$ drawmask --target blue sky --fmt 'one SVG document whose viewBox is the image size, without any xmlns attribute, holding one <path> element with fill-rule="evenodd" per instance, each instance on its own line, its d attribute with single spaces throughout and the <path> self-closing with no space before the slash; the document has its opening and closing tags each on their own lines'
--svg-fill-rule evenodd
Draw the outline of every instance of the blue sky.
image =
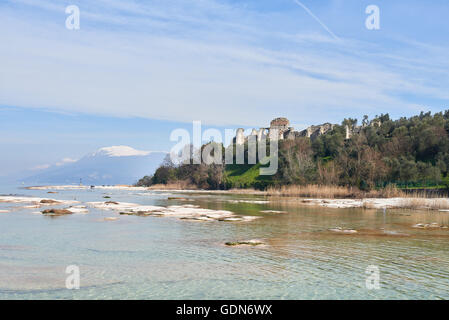
<svg viewBox="0 0 449 320">
<path fill-rule="evenodd" d="M 122 144 L 145 150 L 169 150 L 174 143 L 169 141 L 170 130 L 191 127 L 191 121 L 200 120 L 205 124 L 219 128 L 254 127 L 266 126 L 273 117 L 287 116 L 296 128 L 326 122 L 340 122 L 343 118 L 388 113 L 394 117 L 413 115 L 422 110 L 436 112 L 449 108 L 449 21 L 449 3 L 445 0 L 422 1 L 408 0 L 383 1 L 337 0 L 300 0 L 336 37 L 332 35 L 294 0 L 191 0 L 128 1 L 108 0 L 91 1 L 5 0 L 0 3 L 0 62 L 0 147 L 4 156 L 0 158 L 0 175 L 57 163 L 65 159 L 76 159 L 100 147 Z M 65 28 L 66 5 L 78 5 L 81 12 L 81 29 L 74 32 Z M 380 30 L 368 30 L 365 26 L 365 8 L 372 3 L 380 8 Z"/>
</svg>

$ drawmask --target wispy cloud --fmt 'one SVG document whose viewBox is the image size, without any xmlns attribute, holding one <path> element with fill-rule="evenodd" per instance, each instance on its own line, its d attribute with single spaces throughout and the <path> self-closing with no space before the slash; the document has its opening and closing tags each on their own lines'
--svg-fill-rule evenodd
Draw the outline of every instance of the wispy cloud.
<svg viewBox="0 0 449 320">
<path fill-rule="evenodd" d="M 77 160 L 70 158 L 63 158 L 62 160 L 57 162 L 53 164 L 43 164 L 37 165 L 31 168 L 31 170 L 35 171 L 39 170 L 43 170 L 47 169 L 51 167 L 59 167 L 68 164 L 72 163 L 77 162 Z"/>
<path fill-rule="evenodd" d="M 38 165 L 31 168 L 31 170 L 44 170 L 49 168 L 50 167 L 52 166 L 49 164 L 41 164 L 43 165 Z"/>
<path fill-rule="evenodd" d="M 77 160 L 76 159 L 68 158 L 63 158 L 61 161 L 56 163 L 55 166 L 62 166 L 66 164 L 77 162 Z"/>
<path fill-rule="evenodd" d="M 301 2 L 297 0 L 293 0 L 297 5 L 301 7 L 314 19 L 327 31 L 334 39 L 339 40 L 339 38 L 328 28 L 326 24 L 319 19 L 312 11 Z"/>
</svg>

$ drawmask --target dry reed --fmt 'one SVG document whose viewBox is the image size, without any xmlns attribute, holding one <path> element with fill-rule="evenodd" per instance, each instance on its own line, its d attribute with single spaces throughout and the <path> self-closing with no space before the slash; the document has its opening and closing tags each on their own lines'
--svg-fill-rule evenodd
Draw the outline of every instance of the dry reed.
<svg viewBox="0 0 449 320">
<path fill-rule="evenodd" d="M 408 194 L 402 199 L 400 207 L 410 209 L 420 209 L 441 210 L 449 210 L 449 199 L 445 198 L 431 198 L 425 193 L 421 193 L 419 194 Z"/>
<path fill-rule="evenodd" d="M 198 188 L 197 186 L 187 183 L 189 182 L 183 181 L 177 181 L 179 182 L 175 182 L 166 184 L 158 184 L 152 185 L 148 188 L 151 190 L 197 190 Z"/>
<path fill-rule="evenodd" d="M 382 198 L 409 197 L 404 192 L 392 185 L 389 185 L 384 188 L 367 192 L 361 190 L 355 187 L 349 187 L 330 185 L 287 185 L 289 186 L 275 187 L 269 187 L 267 190 L 267 195 L 272 196 L 281 196 L 323 198 L 331 199 L 338 198 L 354 198 L 358 199 L 369 198 Z"/>
<path fill-rule="evenodd" d="M 279 188 L 273 187 L 269 187 L 267 190 L 267 195 L 272 196 L 287 196 L 300 197 L 323 198 L 356 198 L 360 192 L 358 189 L 350 187 L 335 186 L 329 185 L 307 185 L 303 186 L 297 185 L 291 185 L 287 186 L 283 186 Z"/>
</svg>

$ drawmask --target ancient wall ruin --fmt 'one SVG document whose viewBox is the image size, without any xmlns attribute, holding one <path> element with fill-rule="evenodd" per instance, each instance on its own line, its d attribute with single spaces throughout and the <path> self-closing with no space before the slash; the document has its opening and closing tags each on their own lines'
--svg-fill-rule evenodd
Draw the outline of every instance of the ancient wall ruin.
<svg viewBox="0 0 449 320">
<path fill-rule="evenodd" d="M 321 135 L 327 134 L 333 130 L 335 125 L 330 123 L 326 123 L 319 125 L 313 125 L 302 131 L 295 131 L 293 127 L 290 127 L 290 121 L 286 118 L 281 117 L 272 120 L 270 123 L 270 127 L 266 128 L 252 129 L 251 134 L 247 137 L 244 136 L 244 129 L 242 128 L 237 129 L 237 133 L 234 142 L 239 145 L 243 144 L 247 141 L 249 136 L 256 136 L 257 142 L 267 138 L 281 140 L 287 139 L 288 140 L 293 140 L 299 137 L 306 137 L 312 139 L 312 140 Z M 345 129 L 346 133 L 345 138 L 350 139 L 353 134 L 359 133 L 365 125 L 361 126 L 354 126 L 350 127 L 346 124 Z M 381 127 L 381 121 L 376 119 L 371 121 L 369 125 L 375 127 Z"/>
</svg>

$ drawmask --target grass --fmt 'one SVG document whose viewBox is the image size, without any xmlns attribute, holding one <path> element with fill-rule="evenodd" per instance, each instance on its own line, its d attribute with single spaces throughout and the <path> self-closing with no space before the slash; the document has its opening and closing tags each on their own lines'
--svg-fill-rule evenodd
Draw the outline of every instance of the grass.
<svg viewBox="0 0 449 320">
<path fill-rule="evenodd" d="M 251 188 L 264 189 L 271 181 L 271 176 L 261 176 L 259 170 L 261 166 L 260 164 L 250 165 L 242 165 L 232 164 L 226 166 L 225 175 L 225 184 L 230 188 Z"/>
</svg>

